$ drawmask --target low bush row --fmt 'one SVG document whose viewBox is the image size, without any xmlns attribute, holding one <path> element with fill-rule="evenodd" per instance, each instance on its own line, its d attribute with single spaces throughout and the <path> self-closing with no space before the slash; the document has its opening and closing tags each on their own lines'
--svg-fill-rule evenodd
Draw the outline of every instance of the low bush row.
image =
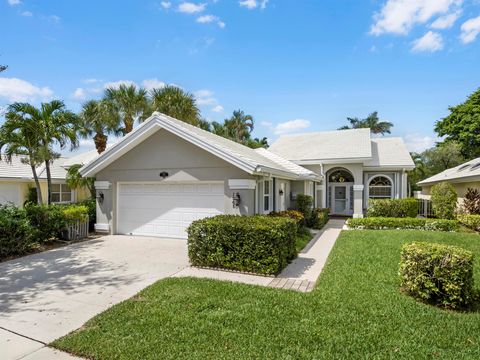
<svg viewBox="0 0 480 360">
<path fill-rule="evenodd" d="M 322 208 L 313 208 L 313 197 L 308 195 L 298 194 L 296 197 L 296 210 L 302 214 L 304 218 L 303 225 L 315 229 L 322 229 L 325 224 L 327 223 L 330 210 Z"/>
<path fill-rule="evenodd" d="M 410 295 L 419 300 L 447 308 L 455 309 L 468 308 L 471 304 L 475 297 L 473 273 L 474 257 L 471 252 L 458 247 L 431 243 L 412 243 L 404 245 L 402 249 L 399 273 L 401 280 L 402 289 Z"/>
<path fill-rule="evenodd" d="M 25 208 L 21 209 L 11 205 L 0 207 L 0 261 L 11 256 L 18 256 L 24 254 L 45 243 L 60 236 L 60 234 L 69 224 L 78 220 L 85 220 L 88 216 L 88 207 L 83 205 L 40 205 L 26 204 Z"/>
<path fill-rule="evenodd" d="M 219 215 L 214 217 L 204 219 L 193 222 L 188 229 L 188 252 L 191 264 L 195 266 L 213 267 L 271 275 L 279 273 L 296 254 L 296 237 L 298 229 L 297 221 L 288 217 L 276 216 L 264 216 L 260 215 L 252 216 Z"/>
<path fill-rule="evenodd" d="M 349 219 L 347 222 L 348 227 L 352 229 L 371 229 L 375 230 L 394 229 L 410 229 L 415 230 L 438 231 L 456 231 L 459 227 L 459 223 L 455 220 L 435 219 L 413 218 L 398 218 L 376 217 L 372 217 L 366 218 Z"/>
<path fill-rule="evenodd" d="M 458 221 L 463 225 L 471 229 L 476 231 L 480 231 L 480 215 L 460 214 L 457 217 Z"/>
<path fill-rule="evenodd" d="M 369 199 L 369 207 L 367 211 L 367 217 L 384 217 L 403 218 L 407 217 L 412 218 L 416 217 L 418 213 L 418 203 L 416 199 L 412 198 L 407 198 L 403 199 Z"/>
</svg>

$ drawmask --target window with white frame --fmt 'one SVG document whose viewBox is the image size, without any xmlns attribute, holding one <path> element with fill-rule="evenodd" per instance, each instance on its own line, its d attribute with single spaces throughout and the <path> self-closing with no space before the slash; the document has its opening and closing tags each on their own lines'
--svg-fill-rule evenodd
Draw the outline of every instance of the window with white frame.
<svg viewBox="0 0 480 360">
<path fill-rule="evenodd" d="M 65 184 L 52 184 L 51 191 L 52 198 L 51 196 L 51 198 L 53 203 L 68 203 L 72 202 L 73 199 L 72 194 L 73 193 L 71 189 Z"/>
<path fill-rule="evenodd" d="M 377 176 L 370 180 L 369 187 L 369 198 L 374 199 L 388 199 L 392 198 L 392 183 L 390 179 L 384 176 Z"/>
<path fill-rule="evenodd" d="M 265 213 L 270 211 L 271 195 L 271 181 L 269 180 L 265 180 L 263 186 L 263 209 Z"/>
</svg>

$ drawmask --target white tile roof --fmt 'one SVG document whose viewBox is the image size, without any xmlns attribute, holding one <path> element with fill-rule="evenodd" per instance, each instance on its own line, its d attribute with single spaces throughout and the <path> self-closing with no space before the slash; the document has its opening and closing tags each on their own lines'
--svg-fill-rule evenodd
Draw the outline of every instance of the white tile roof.
<svg viewBox="0 0 480 360">
<path fill-rule="evenodd" d="M 66 160 L 63 164 L 63 166 L 67 168 L 73 165 L 84 165 L 96 158 L 99 155 L 96 149 L 95 149 L 88 151 L 78 154 L 67 159 Z M 108 145 L 107 148 L 109 147 Z"/>
<path fill-rule="evenodd" d="M 255 151 L 277 163 L 283 167 L 286 168 L 291 171 L 306 176 L 317 176 L 314 172 L 296 164 L 277 155 L 263 148 L 259 148 L 255 150 Z"/>
<path fill-rule="evenodd" d="M 367 167 L 414 167 L 415 165 L 404 143 L 402 138 L 394 137 L 389 138 L 372 138 L 371 142 L 372 144 L 372 158 L 363 164 Z"/>
<path fill-rule="evenodd" d="M 360 159 L 367 159 L 371 157 L 371 141 L 369 129 L 352 129 L 350 130 L 342 130 L 291 135 L 286 135 L 282 136 L 272 144 L 269 150 L 289 160 L 294 161 L 323 160 Z"/>
<path fill-rule="evenodd" d="M 22 162 L 22 158 L 23 159 L 27 158 L 24 156 L 13 156 L 11 163 L 7 162 L 5 157 L 2 154 L 0 164 L 0 178 L 17 179 L 21 179 L 26 180 L 33 179 L 32 171 L 29 165 Z M 52 179 L 59 180 L 65 180 L 66 176 L 66 171 L 63 167 L 63 163 L 65 162 L 66 158 L 58 158 L 52 163 L 51 170 Z M 37 167 L 37 173 L 40 179 L 46 179 L 46 172 L 44 164 L 42 164 Z"/>
<path fill-rule="evenodd" d="M 136 139 L 141 137 L 150 131 L 154 131 L 157 127 L 164 128 L 185 138 L 194 143 L 226 158 L 233 163 L 238 163 L 239 166 L 243 166 L 253 173 L 258 171 L 267 173 L 276 172 L 284 174 L 287 177 L 297 178 L 308 177 L 317 177 L 314 173 L 305 169 L 293 168 L 285 163 L 281 163 L 270 156 L 267 156 L 261 152 L 204 130 L 200 128 L 157 112 L 154 112 L 150 118 L 99 156 L 97 156 L 87 163 L 82 170 L 82 174 L 89 176 L 93 176 L 105 166 L 115 159 L 117 152 L 127 151 L 130 143 L 135 143 Z"/>
<path fill-rule="evenodd" d="M 480 158 L 476 158 L 474 159 L 452 168 L 450 168 L 433 176 L 419 182 L 418 185 L 428 185 L 444 181 L 463 182 L 471 181 L 473 177 L 480 177 Z"/>
</svg>

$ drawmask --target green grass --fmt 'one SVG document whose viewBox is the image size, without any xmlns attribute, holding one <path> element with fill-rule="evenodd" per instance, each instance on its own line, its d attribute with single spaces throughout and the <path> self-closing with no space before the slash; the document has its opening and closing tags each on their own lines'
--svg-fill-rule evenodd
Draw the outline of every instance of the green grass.
<svg viewBox="0 0 480 360">
<path fill-rule="evenodd" d="M 303 250 L 313 237 L 313 236 L 310 231 L 306 228 L 303 228 L 299 230 L 299 231 L 296 238 L 296 249 L 297 253 L 298 253 Z"/>
<path fill-rule="evenodd" d="M 348 231 L 342 233 L 336 244 L 315 290 L 309 294 L 209 280 L 191 279 L 169 279 L 158 282 L 140 293 L 135 297 L 114 307 L 91 320 L 80 330 L 53 343 L 54 347 L 93 359 L 371 359 L 480 359 L 480 312 L 463 313 L 447 311 L 417 302 L 400 292 L 397 274 L 401 245 L 406 242 L 429 241 L 457 245 L 473 251 L 477 256 L 475 267 L 475 282 L 480 285 L 480 239 L 477 234 L 406 231 Z"/>
</svg>

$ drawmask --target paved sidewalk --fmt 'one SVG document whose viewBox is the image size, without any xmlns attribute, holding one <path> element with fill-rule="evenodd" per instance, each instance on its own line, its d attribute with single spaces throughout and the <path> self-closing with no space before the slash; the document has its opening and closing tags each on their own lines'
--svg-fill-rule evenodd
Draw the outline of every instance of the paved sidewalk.
<svg viewBox="0 0 480 360">
<path fill-rule="evenodd" d="M 238 282 L 247 284 L 279 288 L 304 292 L 308 292 L 312 291 L 319 276 L 324 267 L 331 250 L 344 226 L 346 220 L 340 219 L 331 219 L 322 230 L 317 233 L 314 237 L 300 253 L 297 258 L 282 271 L 276 278 L 254 275 L 211 269 L 205 269 L 192 267 L 188 267 L 177 273 L 172 277 L 187 277 L 208 278 L 218 280 Z"/>
</svg>

